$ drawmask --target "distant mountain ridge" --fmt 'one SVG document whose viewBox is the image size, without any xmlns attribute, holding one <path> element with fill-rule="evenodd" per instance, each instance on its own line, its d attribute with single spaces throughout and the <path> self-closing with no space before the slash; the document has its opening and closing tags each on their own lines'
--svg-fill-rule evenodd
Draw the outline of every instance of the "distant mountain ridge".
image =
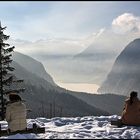
<svg viewBox="0 0 140 140">
<path fill-rule="evenodd" d="M 99 93 L 110 93 L 119 94 L 123 95 L 128 96 L 131 91 L 134 90 L 140 92 L 140 38 L 138 38 L 129 43 L 120 54 L 117 58 L 112 68 L 112 69 L 105 80 L 102 84 L 101 86 L 98 90 Z"/>
<path fill-rule="evenodd" d="M 109 112 L 109 114 L 113 114 L 112 115 L 114 114 L 121 115 L 124 105 L 124 101 L 125 101 L 127 97 L 126 96 L 111 94 L 108 93 L 104 94 L 89 94 L 80 92 L 76 94 L 74 93 L 69 93 L 72 95 L 84 101 L 90 105 L 94 106 L 95 107 L 100 108 L 102 110 Z"/>
</svg>

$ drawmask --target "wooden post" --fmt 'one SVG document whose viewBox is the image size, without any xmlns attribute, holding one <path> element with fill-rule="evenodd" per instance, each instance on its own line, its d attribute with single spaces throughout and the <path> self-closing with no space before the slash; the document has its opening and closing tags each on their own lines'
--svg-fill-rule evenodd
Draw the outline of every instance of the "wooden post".
<svg viewBox="0 0 140 140">
<path fill-rule="evenodd" d="M 62 117 L 62 107 L 60 105 L 60 117 Z"/>
<path fill-rule="evenodd" d="M 37 133 L 37 127 L 36 123 L 33 123 L 33 132 L 36 133 Z"/>
<path fill-rule="evenodd" d="M 54 99 L 53 106 L 53 117 L 55 117 L 55 101 Z"/>
<path fill-rule="evenodd" d="M 50 118 L 52 118 L 52 104 L 50 102 Z"/>
<path fill-rule="evenodd" d="M 1 135 L 1 123 L 0 125 L 0 137 Z"/>
<path fill-rule="evenodd" d="M 43 99 L 41 103 L 42 105 L 42 117 L 45 117 L 44 104 Z"/>
</svg>

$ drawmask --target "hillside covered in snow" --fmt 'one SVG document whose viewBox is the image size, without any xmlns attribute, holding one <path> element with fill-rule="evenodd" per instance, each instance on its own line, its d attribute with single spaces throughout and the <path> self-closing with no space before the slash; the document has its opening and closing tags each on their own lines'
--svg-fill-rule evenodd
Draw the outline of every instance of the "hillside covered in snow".
<svg viewBox="0 0 140 140">
<path fill-rule="evenodd" d="M 5 136 L 0 137 L 0 139 L 104 139 L 102 138 L 109 139 L 140 139 L 140 127 L 132 126 L 123 126 L 119 128 L 110 124 L 111 119 L 112 120 L 117 120 L 115 119 L 120 118 L 120 116 L 114 115 L 110 116 L 96 116 L 74 117 L 57 117 L 49 119 L 45 118 L 27 119 L 28 127 L 30 129 L 35 121 L 40 127 L 45 127 L 45 134 L 37 134 L 37 135 L 32 133 L 30 134 L 20 134 Z M 7 122 L 5 121 L 1 121 L 0 124 L 2 125 L 2 129 L 6 129 L 7 127 Z"/>
</svg>

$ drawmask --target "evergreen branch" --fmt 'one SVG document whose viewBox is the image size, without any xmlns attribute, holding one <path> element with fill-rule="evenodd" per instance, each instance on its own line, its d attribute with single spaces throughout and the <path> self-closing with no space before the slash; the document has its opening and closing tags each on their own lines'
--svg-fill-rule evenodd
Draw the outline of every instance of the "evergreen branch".
<svg viewBox="0 0 140 140">
<path fill-rule="evenodd" d="M 4 26 L 6 27 L 0 27 L 0 29 L 1 31 L 6 29 L 8 27 Z"/>
<path fill-rule="evenodd" d="M 1 63 L 4 65 L 6 65 L 12 62 L 14 60 L 5 60 L 5 61 Z"/>
<path fill-rule="evenodd" d="M 1 72 L 3 76 L 7 75 L 8 72 L 5 70 L 1 71 L 0 70 L 0 74 L 1 76 Z"/>
<path fill-rule="evenodd" d="M 11 46 L 7 43 L 5 43 L 1 42 L 0 45 L 4 47 L 5 47 L 8 46 L 6 47 Z"/>
<path fill-rule="evenodd" d="M 9 67 L 6 68 L 10 71 L 16 70 L 15 69 L 15 68 L 7 66 Z"/>
<path fill-rule="evenodd" d="M 10 36 L 9 36 L 2 34 L 1 33 L 0 37 L 2 41 L 4 40 L 8 40 Z"/>
<path fill-rule="evenodd" d="M 8 59 L 13 55 L 11 54 L 3 56 L 2 55 L 2 60 L 4 59 Z"/>
<path fill-rule="evenodd" d="M 4 85 L 9 85 L 11 82 L 12 84 L 13 76 L 11 76 L 5 80 L 2 81 Z"/>
<path fill-rule="evenodd" d="M 14 81 L 13 79 L 13 82 L 15 82 L 21 83 L 25 80 L 18 80 Z"/>
<path fill-rule="evenodd" d="M 2 64 L 6 65 L 6 62 L 8 64 L 13 61 L 11 58 L 6 58 L 8 59 L 2 59 Z"/>
<path fill-rule="evenodd" d="M 9 66 L 1 68 L 4 70 L 2 71 L 6 70 L 4 71 L 8 70 L 11 71 L 15 70 L 15 68 Z"/>
<path fill-rule="evenodd" d="M 6 49 L 4 49 L 4 53 L 7 54 L 5 53 L 9 53 L 13 51 L 15 47 L 14 46 Z"/>
<path fill-rule="evenodd" d="M 16 89 L 15 91 L 15 89 L 7 91 L 4 92 L 4 94 L 17 93 L 24 92 L 25 90 L 25 88 L 21 88 L 23 89 Z"/>
</svg>

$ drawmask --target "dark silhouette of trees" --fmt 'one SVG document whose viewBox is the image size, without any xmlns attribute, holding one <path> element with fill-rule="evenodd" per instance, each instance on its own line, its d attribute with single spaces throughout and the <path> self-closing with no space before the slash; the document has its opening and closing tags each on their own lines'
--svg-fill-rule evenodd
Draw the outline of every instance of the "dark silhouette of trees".
<svg viewBox="0 0 140 140">
<path fill-rule="evenodd" d="M 7 43 L 4 42 L 9 39 L 10 36 L 6 35 L 3 33 L 6 28 L 1 26 L 1 21 L 0 23 L 0 119 L 3 120 L 4 120 L 5 116 L 5 112 L 7 100 L 7 95 L 12 92 L 13 92 L 17 93 L 22 92 L 26 89 L 23 88 L 19 88 L 20 85 L 18 85 L 24 81 L 22 80 L 18 80 L 14 74 L 12 73 L 14 70 L 14 69 L 11 65 L 12 61 L 11 57 L 15 47 L 14 46 L 10 47 L 11 46 Z"/>
</svg>

